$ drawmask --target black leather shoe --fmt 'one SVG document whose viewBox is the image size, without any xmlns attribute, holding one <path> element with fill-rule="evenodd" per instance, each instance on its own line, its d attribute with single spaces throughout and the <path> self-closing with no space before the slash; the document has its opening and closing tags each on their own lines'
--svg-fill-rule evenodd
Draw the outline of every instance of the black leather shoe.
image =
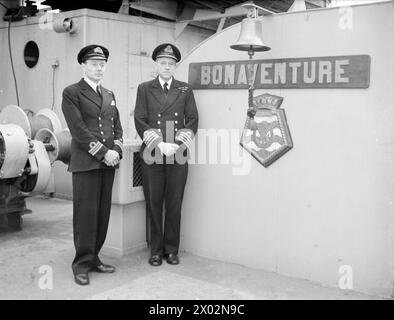
<svg viewBox="0 0 394 320">
<path fill-rule="evenodd" d="M 178 258 L 177 254 L 176 254 L 171 253 L 167 255 L 167 263 L 172 265 L 176 265 L 179 264 L 179 256 Z"/>
<path fill-rule="evenodd" d="M 114 273 L 116 269 L 114 266 L 104 264 L 100 264 L 100 265 L 93 267 L 91 271 L 102 273 Z"/>
<path fill-rule="evenodd" d="M 80 274 L 75 274 L 74 277 L 75 282 L 80 285 L 88 285 L 89 283 L 89 277 L 87 273 L 82 273 Z"/>
<path fill-rule="evenodd" d="M 162 263 L 162 257 L 159 255 L 152 255 L 149 260 L 149 264 L 153 266 L 160 266 Z"/>
</svg>

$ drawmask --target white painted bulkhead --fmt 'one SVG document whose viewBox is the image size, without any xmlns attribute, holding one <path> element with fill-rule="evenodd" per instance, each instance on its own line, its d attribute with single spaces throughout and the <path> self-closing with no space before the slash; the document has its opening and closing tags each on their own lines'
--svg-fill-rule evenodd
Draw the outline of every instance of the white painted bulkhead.
<svg viewBox="0 0 394 320">
<path fill-rule="evenodd" d="M 394 85 L 394 8 L 392 2 L 386 3 L 273 15 L 263 17 L 263 39 L 272 50 L 265 52 L 255 52 L 254 59 L 268 59 L 370 54 L 371 60 L 370 87 L 365 89 L 256 89 L 255 96 L 268 93 L 285 97 L 281 108 L 285 110 L 294 145 L 292 149 L 266 169 L 250 156 L 250 171 L 246 160 L 242 175 L 234 175 L 234 170 L 241 170 L 241 164 L 195 164 L 190 166 L 183 207 L 181 241 L 183 249 L 198 255 L 315 281 L 330 286 L 338 287 L 344 276 L 351 276 L 354 290 L 386 296 L 392 296 L 394 273 L 394 213 L 393 209 L 394 109 L 393 89 Z M 216 89 L 212 90 L 194 90 L 200 116 L 199 130 L 239 129 L 238 138 L 231 140 L 231 150 L 240 155 L 239 138 L 246 119 L 248 93 L 246 89 L 231 90 Z M 248 60 L 248 53 L 229 49 L 238 39 L 241 24 L 237 24 L 213 36 L 201 44 L 184 59 L 177 72 L 181 78 L 188 78 L 190 63 L 214 61 Z"/>
</svg>

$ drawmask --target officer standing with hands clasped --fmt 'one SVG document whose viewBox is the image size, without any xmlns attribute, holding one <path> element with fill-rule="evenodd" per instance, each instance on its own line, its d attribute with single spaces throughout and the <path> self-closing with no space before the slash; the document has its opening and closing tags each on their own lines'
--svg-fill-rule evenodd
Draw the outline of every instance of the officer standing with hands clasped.
<svg viewBox="0 0 394 320">
<path fill-rule="evenodd" d="M 140 84 L 138 88 L 134 117 L 136 129 L 143 142 L 140 152 L 142 156 L 143 189 L 150 221 L 151 256 L 148 262 L 153 266 L 158 266 L 162 264 L 162 258 L 166 257 L 167 263 L 174 265 L 179 263 L 178 253 L 180 238 L 180 230 L 181 208 L 188 171 L 189 148 L 198 126 L 198 113 L 192 89 L 185 83 L 172 78 L 177 64 L 181 60 L 181 55 L 177 47 L 169 43 L 165 43 L 156 47 L 152 54 L 152 58 L 156 63 L 158 77 L 153 80 Z M 165 207 L 164 231 L 163 228 L 163 202 Z"/>
<path fill-rule="evenodd" d="M 109 53 L 105 47 L 98 45 L 90 45 L 81 49 L 77 57 L 78 62 L 81 66 L 85 76 L 80 81 L 65 88 L 63 92 L 62 110 L 72 137 L 71 148 L 71 157 L 69 169 L 72 173 L 73 197 L 73 222 L 74 242 L 76 253 L 72 266 L 75 282 L 80 285 L 89 285 L 88 271 L 93 271 L 103 273 L 111 273 L 115 272 L 115 267 L 101 263 L 98 256 L 106 238 L 111 206 L 111 200 L 115 169 L 122 157 L 122 128 L 115 98 L 113 92 L 102 87 L 100 83 L 105 71 Z"/>
</svg>

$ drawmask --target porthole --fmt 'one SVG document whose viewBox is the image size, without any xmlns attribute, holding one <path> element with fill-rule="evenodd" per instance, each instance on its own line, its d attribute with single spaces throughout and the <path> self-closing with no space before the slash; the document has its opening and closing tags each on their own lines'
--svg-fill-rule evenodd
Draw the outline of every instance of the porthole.
<svg viewBox="0 0 394 320">
<path fill-rule="evenodd" d="M 25 46 L 24 51 L 24 60 L 27 67 L 32 68 L 38 63 L 39 55 L 39 49 L 37 44 L 33 41 L 29 41 Z"/>
</svg>

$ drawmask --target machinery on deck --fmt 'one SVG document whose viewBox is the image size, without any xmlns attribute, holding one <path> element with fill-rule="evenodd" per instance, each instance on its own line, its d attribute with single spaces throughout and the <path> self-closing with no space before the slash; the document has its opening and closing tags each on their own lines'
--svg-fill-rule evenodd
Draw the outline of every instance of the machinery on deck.
<svg viewBox="0 0 394 320">
<path fill-rule="evenodd" d="M 50 109 L 41 109 L 35 114 L 29 110 L 25 110 L 15 105 L 8 105 L 1 110 L 0 115 L 0 225 L 6 225 L 15 230 L 22 230 L 22 214 L 31 213 L 26 207 L 25 198 L 30 196 L 45 193 L 51 178 L 51 165 L 57 160 L 68 164 L 70 157 L 71 136 L 68 129 L 62 129 L 60 121 L 56 114 Z"/>
</svg>

